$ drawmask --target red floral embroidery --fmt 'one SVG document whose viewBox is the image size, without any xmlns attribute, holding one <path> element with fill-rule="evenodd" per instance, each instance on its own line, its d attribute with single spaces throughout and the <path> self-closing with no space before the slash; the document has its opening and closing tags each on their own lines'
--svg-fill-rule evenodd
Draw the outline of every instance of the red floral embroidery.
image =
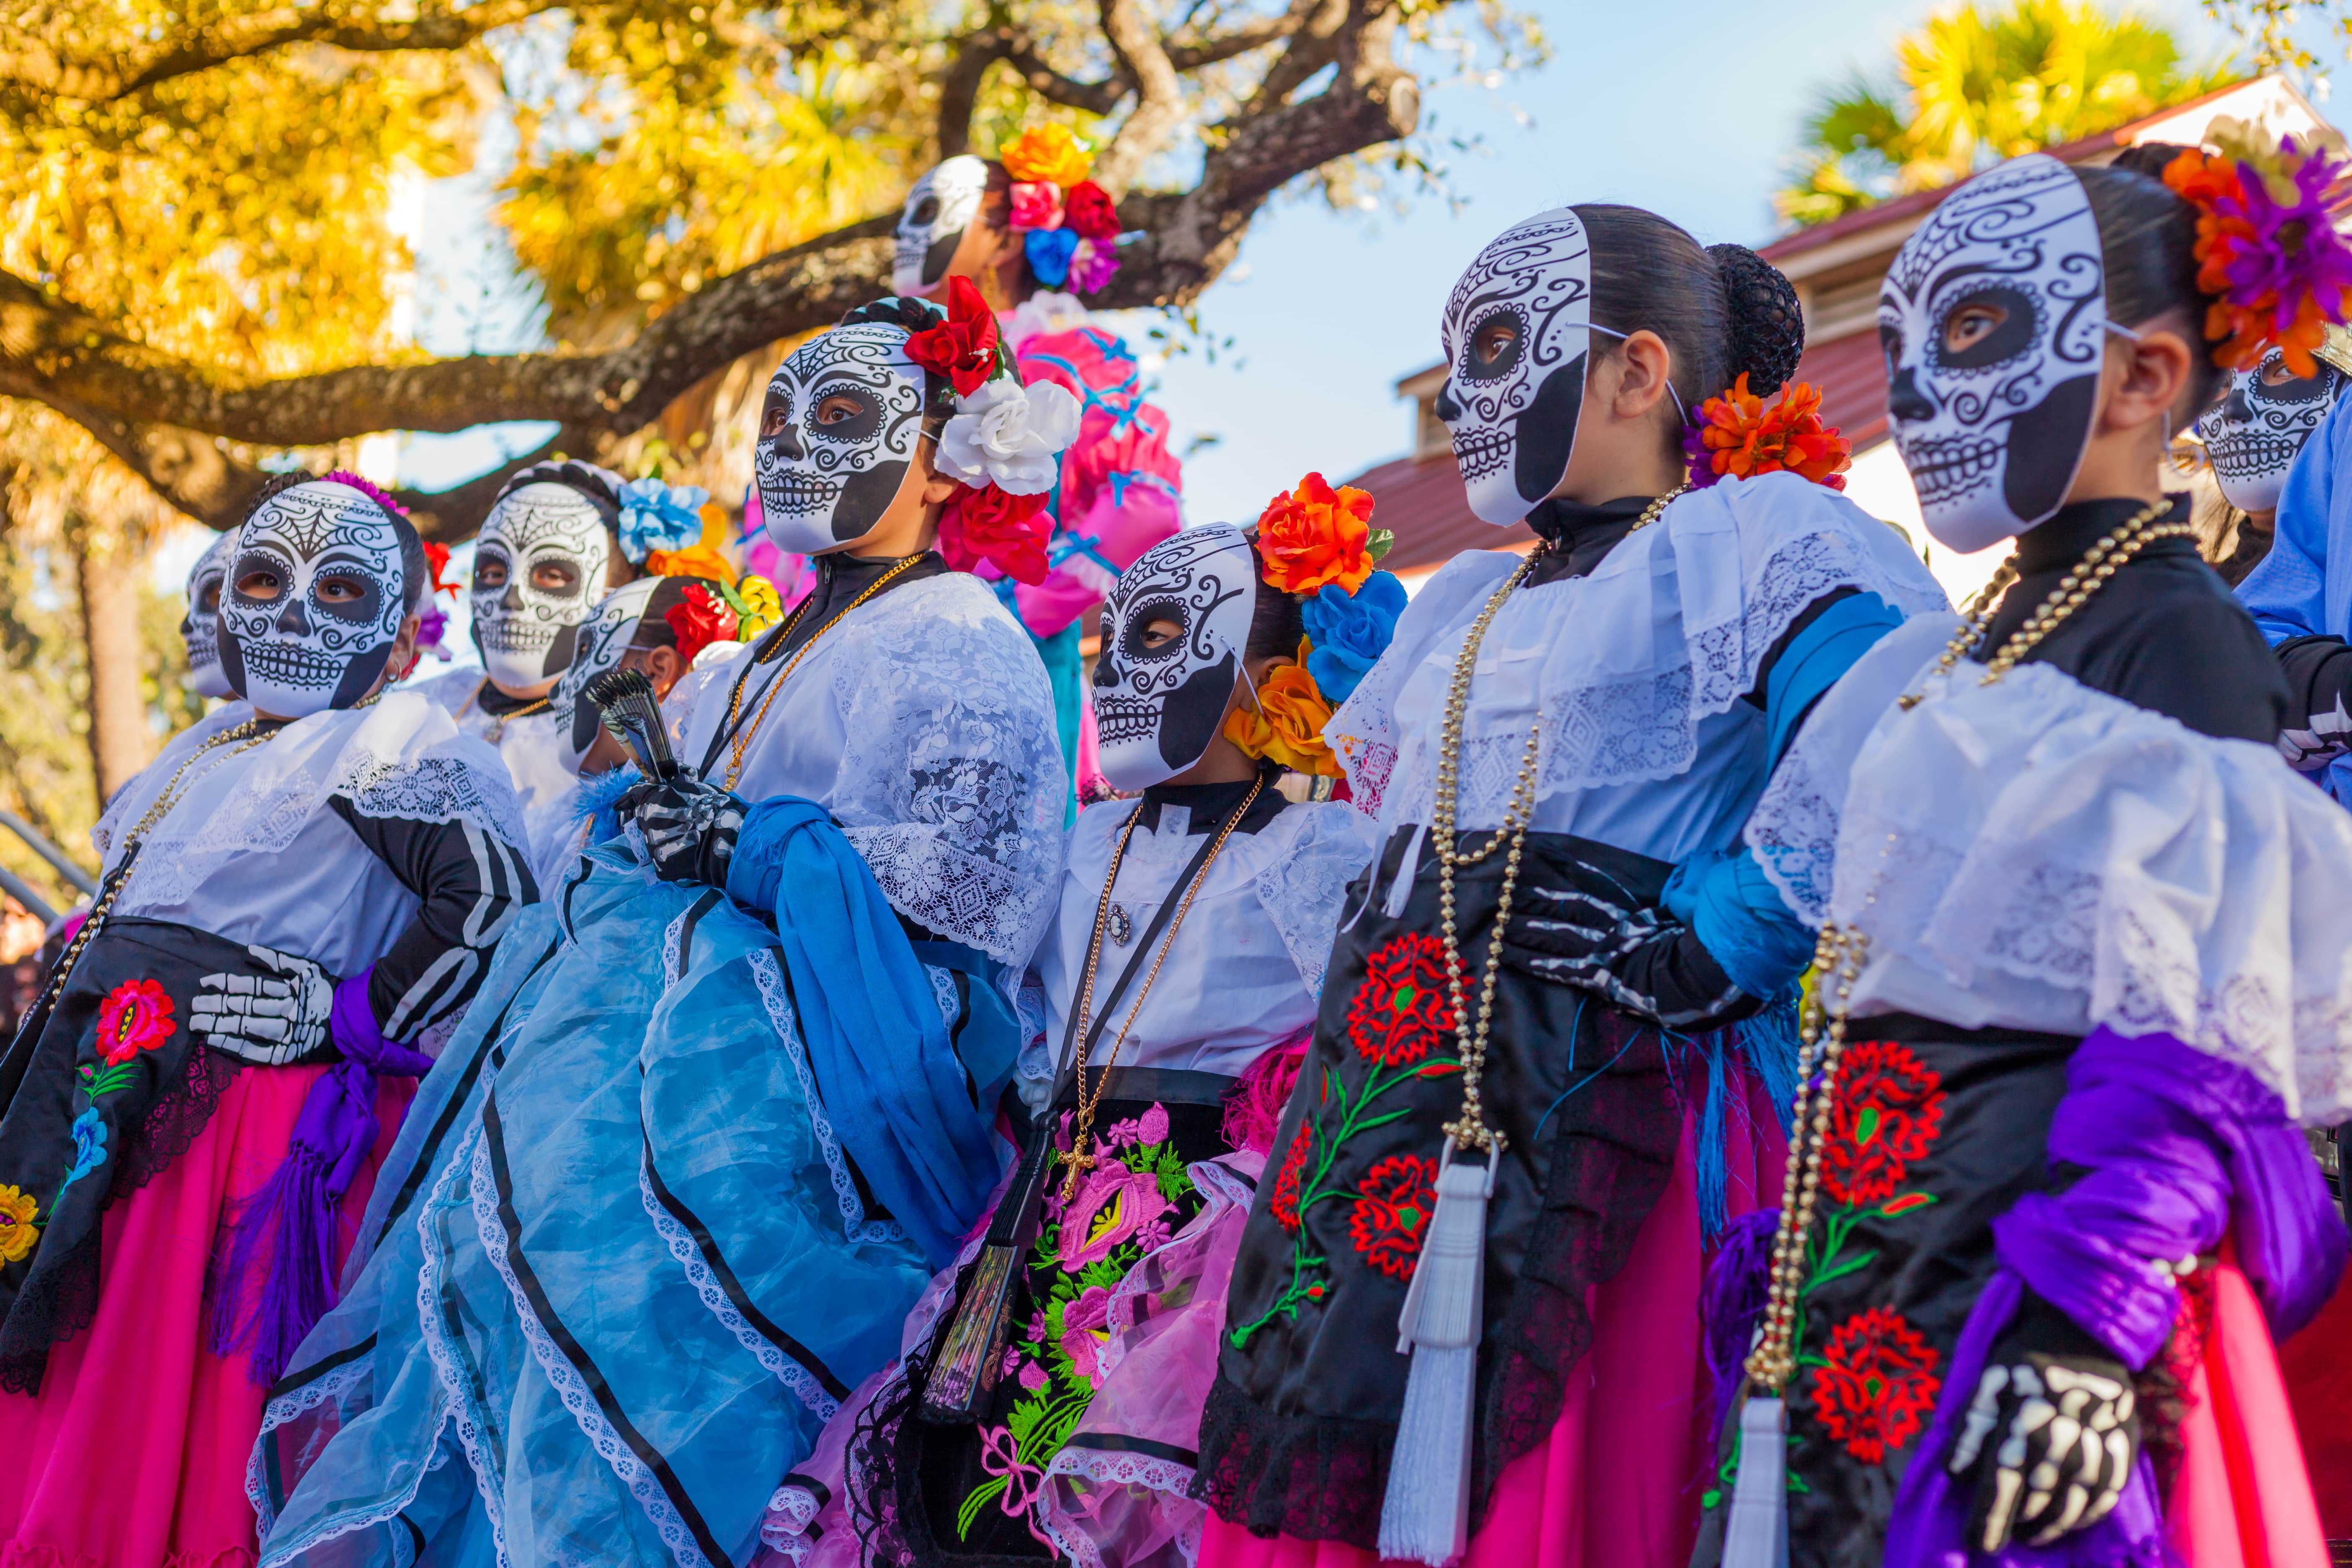
<svg viewBox="0 0 2352 1568">
<path fill-rule="evenodd" d="M 1400 1279 L 1411 1276 L 1436 1197 L 1433 1184 L 1438 1173 L 1437 1160 L 1412 1155 L 1395 1155 L 1374 1164 L 1360 1184 L 1349 1223 L 1354 1247 L 1370 1267 Z"/>
<path fill-rule="evenodd" d="M 152 979 L 127 980 L 112 989 L 100 1004 L 95 1042 L 102 1061 L 111 1068 L 131 1061 L 140 1052 L 158 1049 L 177 1029 L 172 1019 L 175 1005 L 162 985 Z"/>
<path fill-rule="evenodd" d="M 1286 1230 L 1297 1233 L 1300 1226 L 1299 1193 L 1305 1167 L 1312 1151 L 1313 1126 L 1311 1120 L 1301 1124 L 1279 1169 L 1271 1200 L 1271 1210 L 1277 1222 Z"/>
<path fill-rule="evenodd" d="M 1368 957 L 1365 978 L 1360 983 L 1349 1005 L 1348 1026 L 1351 1042 L 1360 1057 L 1390 1067 L 1420 1061 L 1455 1024 L 1446 992 L 1443 946 L 1435 938 L 1403 932 Z"/>
<path fill-rule="evenodd" d="M 1867 1206 L 1892 1197 L 1913 1163 L 1924 1156 L 1938 1133 L 1945 1098 L 1939 1076 L 1900 1043 L 1885 1040 L 1864 1040 L 1846 1045 L 1839 1067 L 1830 1133 L 1823 1149 L 1821 1182 L 1834 1202 Z"/>
<path fill-rule="evenodd" d="M 1828 1364 L 1812 1372 L 1812 1394 L 1820 1424 L 1856 1459 L 1866 1464 L 1881 1463 L 1890 1449 L 1899 1449 L 1921 1430 L 1924 1415 L 1933 1408 L 1941 1385 L 1937 1371 L 1941 1356 L 1896 1311 L 1875 1307 L 1849 1319 L 1833 1331 L 1824 1355 Z"/>
</svg>

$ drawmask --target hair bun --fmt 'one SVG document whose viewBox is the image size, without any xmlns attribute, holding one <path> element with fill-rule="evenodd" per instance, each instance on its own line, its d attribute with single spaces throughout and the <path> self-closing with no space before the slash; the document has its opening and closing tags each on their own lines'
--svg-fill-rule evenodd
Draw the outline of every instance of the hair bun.
<svg viewBox="0 0 2352 1568">
<path fill-rule="evenodd" d="M 506 480 L 492 501 L 493 506 L 520 489 L 534 483 L 553 483 L 574 489 L 595 505 L 609 525 L 616 521 L 621 503 L 621 479 L 606 468 L 575 459 L 536 464 L 521 468 Z"/>
<path fill-rule="evenodd" d="M 2125 148 L 2111 160 L 2109 167 L 2141 175 L 2163 184 L 2165 168 L 2181 153 L 2195 150 L 2181 144 L 2164 142 L 2146 142 Z"/>
<path fill-rule="evenodd" d="M 1727 242 L 1707 247 L 1725 289 L 1728 310 L 1729 372 L 1734 380 L 1744 372 L 1748 376 L 1750 394 L 1770 397 L 1791 377 L 1802 354 L 1805 339 L 1801 305 L 1793 285 L 1777 268 L 1746 247 Z"/>
</svg>

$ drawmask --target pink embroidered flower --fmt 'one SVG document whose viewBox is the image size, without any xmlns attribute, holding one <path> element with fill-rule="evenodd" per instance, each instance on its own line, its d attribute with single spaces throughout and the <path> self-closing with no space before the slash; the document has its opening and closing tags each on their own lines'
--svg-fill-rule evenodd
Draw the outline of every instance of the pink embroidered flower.
<svg viewBox="0 0 2352 1568">
<path fill-rule="evenodd" d="M 1058 229 L 1063 226 L 1065 216 L 1062 193 L 1059 187 L 1048 182 L 1016 182 L 1011 187 L 1011 227 L 1017 231 Z"/>
<path fill-rule="evenodd" d="M 147 978 L 121 982 L 101 1002 L 94 1039 L 101 1059 L 111 1068 L 130 1061 L 142 1052 L 158 1049 L 176 1030 L 173 1002 L 159 983 Z"/>
<path fill-rule="evenodd" d="M 1108 1313 L 1111 1294 L 1102 1287 L 1089 1287 L 1064 1308 L 1064 1333 L 1059 1346 L 1071 1361 L 1076 1373 L 1091 1386 L 1098 1386 L 1103 1375 L 1099 1354 L 1108 1340 Z"/>
<path fill-rule="evenodd" d="M 1132 1171 L 1112 1162 L 1096 1168 L 1061 1219 L 1059 1265 L 1066 1271 L 1074 1271 L 1102 1258 L 1147 1223 L 1165 1213 L 1171 1206 L 1151 1173 Z"/>
<path fill-rule="evenodd" d="M 1019 1370 L 1017 1379 L 1020 1387 L 1025 1392 L 1034 1394 L 1045 1386 L 1048 1380 L 1048 1375 L 1043 1367 L 1033 1362 L 1024 1362 Z"/>
<path fill-rule="evenodd" d="M 1141 1141 L 1138 1119 L 1130 1118 L 1109 1124 L 1101 1136 L 1102 1146 L 1107 1150 L 1118 1150 L 1132 1146 Z"/>
<path fill-rule="evenodd" d="M 1045 1341 L 1047 1331 L 1047 1321 L 1045 1314 L 1041 1310 L 1033 1313 L 1024 1336 L 1027 1342 L 1037 1343 Z"/>
<path fill-rule="evenodd" d="M 1017 1348 L 1007 1346 L 1001 1364 L 1000 1376 L 1010 1376 L 1014 1373 L 1022 1360 L 1021 1353 Z"/>
<path fill-rule="evenodd" d="M 1169 1116 L 1163 1106 L 1156 1102 L 1139 1118 L 1138 1139 L 1143 1145 L 1155 1145 L 1165 1142 L 1169 1135 Z"/>
</svg>

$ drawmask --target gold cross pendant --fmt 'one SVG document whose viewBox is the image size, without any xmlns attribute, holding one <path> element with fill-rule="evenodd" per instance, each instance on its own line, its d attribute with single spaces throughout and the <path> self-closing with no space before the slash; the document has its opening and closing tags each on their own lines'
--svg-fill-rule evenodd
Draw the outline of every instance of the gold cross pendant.
<svg viewBox="0 0 2352 1568">
<path fill-rule="evenodd" d="M 1086 1173 L 1095 1167 L 1100 1162 L 1089 1151 L 1090 1141 L 1081 1140 L 1065 1158 L 1067 1168 L 1061 1196 L 1065 1204 L 1075 1201 L 1079 1183 Z"/>
</svg>

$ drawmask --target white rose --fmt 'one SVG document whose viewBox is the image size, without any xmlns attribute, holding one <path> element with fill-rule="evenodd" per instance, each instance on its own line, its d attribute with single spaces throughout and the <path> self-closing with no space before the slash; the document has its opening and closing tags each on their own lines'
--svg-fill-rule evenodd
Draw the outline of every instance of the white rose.
<svg viewBox="0 0 2352 1568">
<path fill-rule="evenodd" d="M 992 482 L 1013 494 L 1040 494 L 1051 489 L 1057 474 L 1056 456 L 1075 439 L 1080 426 L 1080 405 L 1066 388 L 1046 381 L 1026 388 L 1000 376 L 958 400 L 959 413 L 949 420 L 938 442 L 938 471 L 974 488 Z"/>
</svg>

